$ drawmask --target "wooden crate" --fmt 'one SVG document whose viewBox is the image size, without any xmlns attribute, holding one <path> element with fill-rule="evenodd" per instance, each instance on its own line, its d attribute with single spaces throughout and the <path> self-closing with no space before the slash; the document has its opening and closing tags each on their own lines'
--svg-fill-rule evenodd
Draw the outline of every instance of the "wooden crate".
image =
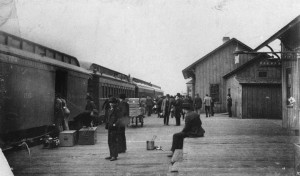
<svg viewBox="0 0 300 176">
<path fill-rule="evenodd" d="M 76 144 L 77 140 L 77 131 L 75 130 L 68 130 L 60 132 L 59 137 L 60 142 L 60 146 L 67 147 L 74 146 Z"/>
<path fill-rule="evenodd" d="M 97 140 L 97 127 L 86 127 L 88 128 L 83 128 L 79 130 L 79 135 L 78 144 L 81 145 L 92 145 L 96 144 Z"/>
</svg>

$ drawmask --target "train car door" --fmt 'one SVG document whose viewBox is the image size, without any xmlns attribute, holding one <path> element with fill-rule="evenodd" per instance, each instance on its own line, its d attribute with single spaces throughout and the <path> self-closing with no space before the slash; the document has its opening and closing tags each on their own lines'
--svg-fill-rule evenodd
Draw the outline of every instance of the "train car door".
<svg viewBox="0 0 300 176">
<path fill-rule="evenodd" d="M 59 70 L 56 71 L 55 84 L 55 94 L 57 95 L 61 95 L 65 100 L 67 97 L 67 81 L 68 75 L 67 71 Z"/>
</svg>

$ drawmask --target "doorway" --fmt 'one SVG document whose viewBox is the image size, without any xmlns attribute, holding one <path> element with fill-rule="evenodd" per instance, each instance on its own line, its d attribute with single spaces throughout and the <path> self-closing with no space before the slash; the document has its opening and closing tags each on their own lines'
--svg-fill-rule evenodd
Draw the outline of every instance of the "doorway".
<svg viewBox="0 0 300 176">
<path fill-rule="evenodd" d="M 67 77 L 68 75 L 66 71 L 58 70 L 56 71 L 55 84 L 55 94 L 60 96 L 65 99 L 67 98 Z"/>
</svg>

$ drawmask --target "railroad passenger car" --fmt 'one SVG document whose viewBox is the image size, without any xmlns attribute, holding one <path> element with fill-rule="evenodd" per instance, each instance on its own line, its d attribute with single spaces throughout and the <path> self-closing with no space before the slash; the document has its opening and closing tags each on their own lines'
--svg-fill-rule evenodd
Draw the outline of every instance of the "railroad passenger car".
<svg viewBox="0 0 300 176">
<path fill-rule="evenodd" d="M 80 67 L 78 60 L 74 57 L 21 38 L 4 32 L 0 32 L 0 136 L 3 141 L 10 142 L 26 138 L 35 135 L 44 130 L 47 126 L 51 126 L 54 122 L 54 102 L 56 93 L 62 95 L 67 101 L 67 105 L 71 112 L 70 116 L 70 120 L 84 109 L 86 103 L 87 85 L 90 75 L 86 70 Z"/>
<path fill-rule="evenodd" d="M 138 98 L 145 97 L 149 96 L 153 98 L 155 97 L 155 89 L 153 88 L 151 83 L 147 82 L 137 78 L 133 78 L 132 80 L 136 87 L 135 88 L 135 97 Z"/>
<path fill-rule="evenodd" d="M 161 87 L 156 85 L 152 84 L 152 88 L 153 87 L 155 92 L 154 97 L 155 98 L 157 98 L 159 96 L 163 96 L 164 94 L 164 93 L 161 89 Z"/>
<path fill-rule="evenodd" d="M 105 100 L 106 99 L 107 99 L 109 95 L 111 95 L 118 98 L 120 94 L 125 94 L 127 98 L 128 97 L 134 97 L 135 93 L 135 85 L 131 83 L 130 78 L 131 80 L 130 76 L 128 76 L 119 72 L 110 69 L 99 65 L 95 63 L 80 61 L 82 67 L 88 70 L 92 76 L 92 77 L 89 78 L 88 83 L 88 93 L 93 99 L 95 103 L 98 110 L 102 110 L 102 106 Z"/>
</svg>

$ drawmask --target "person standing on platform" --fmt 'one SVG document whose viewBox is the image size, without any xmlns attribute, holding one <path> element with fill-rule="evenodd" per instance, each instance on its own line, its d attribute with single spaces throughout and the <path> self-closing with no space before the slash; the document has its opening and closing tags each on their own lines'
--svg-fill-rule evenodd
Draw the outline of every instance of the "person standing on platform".
<svg viewBox="0 0 300 176">
<path fill-rule="evenodd" d="M 199 96 L 199 94 L 196 94 L 196 96 L 194 100 L 194 109 L 196 113 L 200 115 L 200 113 L 202 106 L 202 100 Z"/>
<path fill-rule="evenodd" d="M 180 126 L 180 121 L 182 109 L 182 104 L 183 104 L 180 93 L 177 93 L 176 97 L 175 98 L 174 106 L 175 108 L 175 112 L 176 126 Z"/>
<path fill-rule="evenodd" d="M 104 122 L 106 123 L 108 116 L 108 111 L 110 108 L 109 99 L 112 98 L 112 95 L 108 95 L 108 99 L 105 100 L 102 106 L 102 112 L 104 109 Z"/>
<path fill-rule="evenodd" d="M 87 99 L 87 103 L 85 107 L 85 110 L 90 112 L 94 110 L 92 109 L 97 109 L 95 104 L 91 96 L 87 96 L 86 101 Z"/>
<path fill-rule="evenodd" d="M 203 103 L 205 106 L 206 117 L 210 117 L 210 112 L 211 114 L 210 110 L 211 104 L 211 98 L 207 93 L 206 96 L 204 98 Z"/>
<path fill-rule="evenodd" d="M 228 113 L 229 117 L 232 117 L 232 113 L 231 109 L 232 105 L 232 99 L 230 94 L 228 94 L 227 99 L 227 105 Z"/>
<path fill-rule="evenodd" d="M 170 96 L 168 93 L 165 98 L 162 102 L 161 111 L 162 109 L 162 114 L 164 118 L 164 125 L 169 125 L 169 118 L 171 106 L 170 100 Z"/>
<path fill-rule="evenodd" d="M 129 119 L 129 104 L 125 101 L 126 97 L 126 95 L 125 94 L 121 94 L 120 97 L 120 102 L 118 106 L 121 111 L 121 113 L 122 119 L 118 125 L 119 126 L 118 133 L 118 144 L 119 142 L 118 149 L 118 153 L 125 153 L 127 149 L 126 142 L 125 130 L 127 125 L 126 122 L 128 121 L 125 119 Z"/>
<path fill-rule="evenodd" d="M 147 116 L 151 116 L 152 112 L 153 104 L 154 104 L 151 97 L 149 96 L 147 96 L 146 101 Z"/>
<path fill-rule="evenodd" d="M 70 111 L 67 107 L 67 104 L 65 99 L 61 98 L 63 111 L 63 130 L 69 130 L 69 119 Z"/>
<path fill-rule="evenodd" d="M 108 100 L 110 107 L 110 108 L 108 111 L 108 116 L 105 129 L 106 128 L 108 131 L 108 143 L 110 155 L 111 156 L 104 158 L 111 161 L 113 161 L 117 160 L 118 154 L 118 127 L 117 123 L 122 116 L 121 111 L 118 107 L 117 105 L 118 101 L 116 98 L 112 97 Z"/>
<path fill-rule="evenodd" d="M 214 116 L 214 109 L 215 103 L 214 98 L 211 98 L 211 108 L 210 106 L 211 110 L 211 116 Z"/>
<path fill-rule="evenodd" d="M 55 99 L 54 112 L 54 116 L 55 132 L 55 136 L 58 136 L 61 131 L 63 131 L 63 122 L 64 118 L 63 103 L 60 95 L 56 95 Z"/>
<path fill-rule="evenodd" d="M 160 118 L 163 116 L 161 114 L 162 110 L 161 109 L 163 98 L 160 94 L 158 97 L 157 104 L 157 112 L 158 116 L 156 117 Z"/>
<path fill-rule="evenodd" d="M 181 149 L 183 148 L 183 144 L 184 138 L 189 137 L 204 137 L 205 130 L 202 127 L 202 123 L 199 114 L 198 114 L 195 112 L 193 112 L 193 108 L 191 104 L 189 103 L 183 103 L 182 105 L 183 111 L 184 111 L 186 115 L 185 120 L 185 125 L 182 131 L 173 135 L 172 146 L 171 148 L 172 154 L 168 155 L 168 157 L 172 157 L 176 149 Z"/>
</svg>

